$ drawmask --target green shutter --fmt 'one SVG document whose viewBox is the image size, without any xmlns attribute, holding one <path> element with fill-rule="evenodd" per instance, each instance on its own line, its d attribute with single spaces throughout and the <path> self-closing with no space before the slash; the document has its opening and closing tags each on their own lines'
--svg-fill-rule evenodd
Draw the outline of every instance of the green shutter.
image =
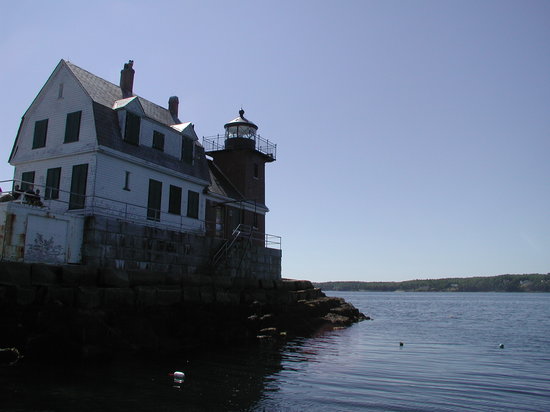
<svg viewBox="0 0 550 412">
<path fill-rule="evenodd" d="M 82 164 L 73 166 L 72 171 L 71 186 L 69 202 L 69 209 L 81 209 L 85 207 L 88 164 Z"/>
<path fill-rule="evenodd" d="M 193 152 L 194 144 L 193 140 L 184 137 L 182 143 L 182 159 L 185 163 L 192 164 L 193 160 Z"/>
<path fill-rule="evenodd" d="M 124 140 L 135 145 L 139 145 L 140 123 L 140 117 L 132 113 L 128 112 L 126 114 L 126 120 L 125 133 Z"/>
<path fill-rule="evenodd" d="M 192 191 L 188 190 L 187 216 L 193 218 L 198 218 L 199 216 L 199 193 Z"/>
<path fill-rule="evenodd" d="M 181 213 L 181 206 L 182 188 L 177 186 L 170 185 L 169 198 L 169 207 L 168 212 L 174 214 L 180 215 Z"/>
<path fill-rule="evenodd" d="M 43 119 L 45 120 L 36 121 L 35 124 L 32 149 L 44 147 L 46 144 L 46 140 L 48 124 L 48 119 Z"/>
<path fill-rule="evenodd" d="M 153 142 L 152 147 L 161 151 L 165 150 L 164 149 L 164 141 L 165 135 L 157 131 L 154 131 L 153 136 Z"/>
<path fill-rule="evenodd" d="M 35 177 L 35 173 L 34 171 L 31 171 L 22 173 L 20 191 L 24 192 L 33 186 Z"/>
<path fill-rule="evenodd" d="M 67 114 L 66 124 L 65 135 L 64 143 L 66 143 L 78 141 L 81 121 L 81 117 L 82 111 L 77 111 L 79 112 L 75 112 Z"/>
<path fill-rule="evenodd" d="M 147 218 L 151 220 L 160 221 L 161 205 L 162 187 L 162 183 L 156 180 L 150 179 L 149 182 L 148 197 L 147 214 Z"/>
<path fill-rule="evenodd" d="M 61 172 L 61 168 L 47 169 L 45 199 L 58 199 L 59 197 L 60 178 Z"/>
</svg>

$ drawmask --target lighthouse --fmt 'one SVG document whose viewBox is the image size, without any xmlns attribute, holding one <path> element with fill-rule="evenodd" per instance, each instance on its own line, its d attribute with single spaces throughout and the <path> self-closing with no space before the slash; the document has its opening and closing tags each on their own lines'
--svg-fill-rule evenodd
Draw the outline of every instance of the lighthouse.
<svg viewBox="0 0 550 412">
<path fill-rule="evenodd" d="M 231 120 L 224 125 L 224 134 L 203 139 L 207 154 L 212 157 L 213 166 L 220 172 L 220 180 L 227 180 L 235 189 L 231 199 L 217 203 L 216 220 L 218 225 L 223 221 L 226 234 L 240 224 L 248 225 L 259 233 L 265 233 L 265 215 L 269 209 L 265 203 L 265 165 L 276 160 L 276 145 L 258 134 L 258 126 L 245 116 L 245 111 L 241 108 L 239 116 Z M 226 210 L 220 212 L 222 203 Z"/>
</svg>

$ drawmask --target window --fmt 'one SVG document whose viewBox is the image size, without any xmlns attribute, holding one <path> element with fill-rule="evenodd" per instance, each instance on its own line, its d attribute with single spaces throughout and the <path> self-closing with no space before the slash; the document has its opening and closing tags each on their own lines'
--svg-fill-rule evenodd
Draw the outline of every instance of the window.
<svg viewBox="0 0 550 412">
<path fill-rule="evenodd" d="M 194 163 L 193 162 L 193 152 L 194 144 L 193 140 L 184 137 L 182 140 L 182 153 L 181 157 L 184 162 L 190 164 Z"/>
<path fill-rule="evenodd" d="M 81 121 L 81 117 L 82 111 L 76 111 L 78 112 L 67 113 L 65 134 L 64 143 L 74 142 L 79 140 L 80 125 Z"/>
<path fill-rule="evenodd" d="M 254 167 L 253 171 L 254 175 L 253 173 L 254 178 L 258 178 L 259 176 L 259 167 L 257 163 L 254 163 Z"/>
<path fill-rule="evenodd" d="M 29 189 L 32 189 L 34 182 L 35 176 L 35 172 L 33 171 L 29 171 L 27 172 L 23 172 L 21 176 L 21 184 L 20 189 L 23 193 L 24 192 Z"/>
<path fill-rule="evenodd" d="M 187 216 L 193 218 L 198 218 L 199 216 L 199 194 L 200 193 L 189 190 L 188 193 L 187 215 Z"/>
<path fill-rule="evenodd" d="M 125 173 L 125 180 L 123 190 L 130 191 L 129 185 L 130 179 L 130 173 L 131 172 L 127 171 Z"/>
<path fill-rule="evenodd" d="M 88 164 L 82 164 L 73 166 L 72 171 L 71 185 L 69 203 L 69 209 L 81 209 L 85 207 Z"/>
<path fill-rule="evenodd" d="M 58 93 L 58 99 L 62 99 L 63 97 L 63 92 L 64 84 L 62 83 L 59 84 Z"/>
<path fill-rule="evenodd" d="M 130 112 L 126 112 L 126 116 L 125 131 L 124 140 L 132 144 L 139 145 L 140 123 L 140 117 Z"/>
<path fill-rule="evenodd" d="M 60 180 L 61 172 L 61 167 L 57 168 L 47 169 L 46 182 L 45 199 L 58 199 L 59 197 Z"/>
<path fill-rule="evenodd" d="M 165 136 L 164 134 L 154 130 L 153 135 L 153 140 L 152 147 L 157 150 L 164 151 L 164 140 Z"/>
<path fill-rule="evenodd" d="M 46 140 L 48 124 L 48 119 L 43 119 L 45 120 L 36 121 L 35 124 L 34 132 L 32 149 L 40 148 L 46 146 Z"/>
<path fill-rule="evenodd" d="M 168 212 L 174 214 L 180 215 L 181 213 L 181 207 L 182 189 L 181 187 L 170 185 L 169 198 L 169 205 Z"/>
<path fill-rule="evenodd" d="M 147 213 L 147 217 L 149 220 L 160 221 L 162 188 L 162 183 L 156 180 L 150 179 L 149 182 L 148 198 Z"/>
</svg>

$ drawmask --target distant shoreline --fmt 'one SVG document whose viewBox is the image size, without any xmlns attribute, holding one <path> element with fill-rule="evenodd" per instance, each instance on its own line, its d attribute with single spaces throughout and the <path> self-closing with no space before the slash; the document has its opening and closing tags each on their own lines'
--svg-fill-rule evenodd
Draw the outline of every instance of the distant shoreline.
<svg viewBox="0 0 550 412">
<path fill-rule="evenodd" d="M 413 280 L 397 282 L 378 282 L 346 281 L 314 282 L 315 287 L 320 288 L 324 291 L 372 291 L 395 292 L 399 291 L 404 292 L 550 292 L 550 273 L 546 274 L 527 274 L 513 275 L 509 274 L 487 277 L 450 278 L 434 279 Z"/>
</svg>

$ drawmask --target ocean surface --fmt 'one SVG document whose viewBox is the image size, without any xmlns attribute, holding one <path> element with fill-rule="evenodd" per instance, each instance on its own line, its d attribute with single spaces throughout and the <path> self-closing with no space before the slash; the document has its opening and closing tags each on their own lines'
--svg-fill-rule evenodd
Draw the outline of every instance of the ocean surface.
<svg viewBox="0 0 550 412">
<path fill-rule="evenodd" d="M 348 328 L 325 333 L 311 338 L 230 348 L 205 348 L 180 358 L 157 360 L 122 360 L 109 364 L 84 364 L 69 366 L 19 364 L 13 367 L 0 367 L 0 411 L 323 411 L 550 411 L 550 294 L 506 293 L 455 293 L 327 292 L 327 296 L 342 296 L 372 318 Z M 185 372 L 185 381 L 178 385 L 168 374 L 177 370 Z"/>
</svg>

